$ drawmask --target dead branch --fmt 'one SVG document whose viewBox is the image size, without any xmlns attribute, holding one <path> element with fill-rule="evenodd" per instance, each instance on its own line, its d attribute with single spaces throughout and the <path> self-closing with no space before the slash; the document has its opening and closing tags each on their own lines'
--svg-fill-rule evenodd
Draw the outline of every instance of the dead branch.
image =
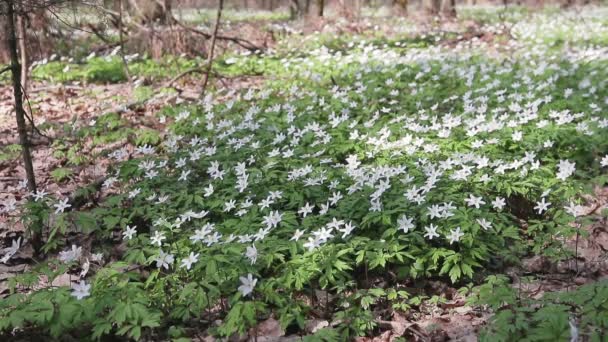
<svg viewBox="0 0 608 342">
<path fill-rule="evenodd" d="M 180 79 L 190 74 L 195 73 L 199 73 L 203 72 L 203 68 L 201 67 L 193 67 L 195 68 L 188 69 L 172 78 L 161 87 L 164 88 L 168 88 L 170 87 L 176 82 Z"/>
<path fill-rule="evenodd" d="M 216 39 L 228 41 L 232 42 L 252 52 L 259 50 L 263 50 L 262 48 L 255 45 L 247 40 L 241 38 L 225 36 L 221 35 L 216 35 Z M 212 34 L 208 33 L 186 25 L 176 20 L 175 19 L 175 23 L 183 29 L 202 36 L 206 39 L 212 38 Z"/>
</svg>

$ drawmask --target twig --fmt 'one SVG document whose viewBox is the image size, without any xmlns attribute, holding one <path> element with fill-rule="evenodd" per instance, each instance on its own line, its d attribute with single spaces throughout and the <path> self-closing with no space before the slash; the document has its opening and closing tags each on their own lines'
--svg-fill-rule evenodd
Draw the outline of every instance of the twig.
<svg viewBox="0 0 608 342">
<path fill-rule="evenodd" d="M 46 138 L 50 141 L 52 141 L 52 138 L 42 133 L 37 127 L 34 122 L 33 117 L 33 112 L 30 101 L 29 96 L 28 96 L 26 91 L 23 86 L 22 84 L 21 87 L 23 94 L 24 99 L 25 99 L 29 109 L 29 116 L 27 112 L 28 111 L 24 111 L 24 114 L 32 126 L 32 132 L 35 132 L 41 136 L 45 137 Z"/>
<path fill-rule="evenodd" d="M 11 70 L 11 66 L 8 66 L 0 70 L 0 75 L 6 72 Z"/>
<path fill-rule="evenodd" d="M 162 88 L 166 88 L 171 87 L 173 83 L 174 83 L 180 79 L 192 73 L 199 73 L 203 71 L 203 67 L 193 67 L 195 68 L 188 69 L 172 78 L 162 86 Z"/>
<path fill-rule="evenodd" d="M 201 93 L 201 98 L 203 98 L 205 94 L 206 88 L 208 83 L 209 75 L 212 66 L 214 54 L 215 45 L 220 24 L 222 9 L 223 11 L 223 6 L 224 0 L 219 0 L 218 10 L 213 33 L 211 41 L 210 49 L 208 55 L 206 69 L 203 80 L 202 88 Z"/>
</svg>

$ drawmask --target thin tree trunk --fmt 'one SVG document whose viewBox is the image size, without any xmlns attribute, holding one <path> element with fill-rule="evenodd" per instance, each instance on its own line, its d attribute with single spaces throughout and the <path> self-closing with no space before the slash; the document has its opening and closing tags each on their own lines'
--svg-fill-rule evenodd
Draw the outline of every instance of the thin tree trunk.
<svg viewBox="0 0 608 342">
<path fill-rule="evenodd" d="M 8 9 L 7 14 L 7 45 L 11 59 L 12 78 L 16 117 L 20 142 L 22 148 L 25 167 L 28 184 L 28 189 L 33 192 L 37 191 L 31 155 L 29 147 L 30 147 L 25 118 L 25 111 L 23 105 L 23 95 L 21 86 L 21 67 L 19 61 L 17 46 L 17 40 L 15 26 L 15 15 L 13 1 L 6 1 Z"/>
<path fill-rule="evenodd" d="M 408 4 L 408 0 L 394 0 L 393 3 L 393 5 L 397 14 L 403 16 L 407 15 L 408 13 L 407 8 Z"/>
<path fill-rule="evenodd" d="M 118 24 L 119 38 L 120 57 L 121 57 L 123 63 L 125 74 L 130 85 L 132 83 L 127 61 L 125 57 L 124 49 L 123 30 L 123 1 L 119 0 L 119 20 Z"/>
<path fill-rule="evenodd" d="M 17 22 L 19 33 L 19 49 L 21 61 L 21 85 L 24 92 L 27 92 L 28 86 L 28 58 L 26 44 L 27 37 L 25 27 L 25 18 L 21 15 L 17 15 Z"/>
<path fill-rule="evenodd" d="M 17 46 L 17 40 L 15 22 L 16 15 L 13 0 L 5 0 L 7 9 L 6 24 L 6 43 L 10 54 L 14 100 L 15 104 L 15 111 L 19 140 L 21 146 L 27 181 L 28 190 L 34 194 L 36 191 L 36 184 L 30 148 L 30 143 L 28 138 L 25 117 L 25 111 L 23 105 L 23 96 L 21 80 L 21 67 L 19 61 Z M 37 254 L 41 246 L 40 232 L 32 231 L 32 244 Z"/>
<path fill-rule="evenodd" d="M 204 75 L 202 89 L 201 94 L 201 98 L 204 98 L 206 88 L 208 83 L 209 75 L 211 71 L 214 54 L 214 50 L 218 33 L 224 1 L 223 0 L 219 0 L 219 4 L 213 33 L 209 53 L 207 57 L 207 63 L 206 70 Z"/>
<path fill-rule="evenodd" d="M 455 1 L 456 0 L 442 0 L 441 7 L 441 14 L 445 17 L 452 18 L 456 16 Z"/>
<path fill-rule="evenodd" d="M 423 4 L 424 10 L 428 15 L 434 15 L 438 14 L 441 0 L 423 0 Z"/>
<path fill-rule="evenodd" d="M 318 5 L 318 15 L 319 17 L 323 17 L 324 15 L 324 0 L 319 0 L 317 1 Z"/>
</svg>

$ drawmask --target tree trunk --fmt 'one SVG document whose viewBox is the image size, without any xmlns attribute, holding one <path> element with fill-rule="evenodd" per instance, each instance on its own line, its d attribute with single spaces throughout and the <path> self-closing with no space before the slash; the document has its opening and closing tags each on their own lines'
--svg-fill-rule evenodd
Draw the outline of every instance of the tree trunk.
<svg viewBox="0 0 608 342">
<path fill-rule="evenodd" d="M 22 149 L 22 153 L 26 174 L 28 190 L 34 194 L 36 191 L 36 184 L 30 148 L 30 144 L 27 132 L 27 128 L 25 118 L 25 111 L 23 105 L 23 96 L 21 80 L 21 67 L 19 61 L 17 46 L 17 40 L 15 22 L 16 16 L 13 0 L 4 0 L 7 8 L 6 23 L 6 42 L 8 50 L 10 54 L 13 91 L 15 106 L 15 112 L 20 145 Z M 32 244 L 37 253 L 41 247 L 40 232 L 32 231 Z"/>
<path fill-rule="evenodd" d="M 27 92 L 28 84 L 28 57 L 26 44 L 27 40 L 25 25 L 25 19 L 23 15 L 17 15 L 17 21 L 19 36 L 19 48 L 21 63 L 21 86 L 25 94 Z"/>
<path fill-rule="evenodd" d="M 164 24 L 170 24 L 172 19 L 172 0 L 129 0 L 129 6 L 132 11 L 134 11 L 135 16 L 143 25 L 157 20 Z"/>
<path fill-rule="evenodd" d="M 290 0 L 290 19 L 294 20 L 295 19 L 301 18 L 302 14 L 301 7 L 299 0 Z"/>
<path fill-rule="evenodd" d="M 437 15 L 439 11 L 440 1 L 442 0 L 423 0 L 423 4 L 424 10 L 427 14 L 432 15 Z"/>
<path fill-rule="evenodd" d="M 201 93 L 201 98 L 204 98 L 206 88 L 208 83 L 209 75 L 211 72 L 214 55 L 214 51 L 217 37 L 221 19 L 222 9 L 223 11 L 224 0 L 219 0 L 218 9 L 214 28 L 213 33 L 211 40 L 211 44 L 207 58 L 207 63 L 203 81 Z"/>
<path fill-rule="evenodd" d="M 393 4 L 395 9 L 395 12 L 399 15 L 407 15 L 408 11 L 407 12 L 408 0 L 394 0 Z"/>
<path fill-rule="evenodd" d="M 441 12 L 442 16 L 450 18 L 456 17 L 455 0 L 442 0 L 441 5 Z"/>
<path fill-rule="evenodd" d="M 31 155 L 29 147 L 30 147 L 25 119 L 25 111 L 23 105 L 23 97 L 21 81 L 21 67 L 19 61 L 17 46 L 17 40 L 15 26 L 15 19 L 14 4 L 10 0 L 5 2 L 7 3 L 7 46 L 10 54 L 11 62 L 12 80 L 15 105 L 15 111 L 19 137 L 22 148 L 25 167 L 28 184 L 28 189 L 33 192 L 37 191 Z"/>
<path fill-rule="evenodd" d="M 324 6 L 325 8 L 324 0 L 317 0 L 317 13 L 319 17 L 323 17 L 324 15 Z"/>
</svg>

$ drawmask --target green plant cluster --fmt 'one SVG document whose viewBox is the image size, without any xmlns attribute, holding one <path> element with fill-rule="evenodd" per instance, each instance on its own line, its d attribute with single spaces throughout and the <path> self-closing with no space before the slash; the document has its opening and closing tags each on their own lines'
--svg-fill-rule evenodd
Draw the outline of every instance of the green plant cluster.
<svg viewBox="0 0 608 342">
<path fill-rule="evenodd" d="M 569 341 L 573 340 L 596 341 L 605 341 L 608 337 L 608 283 L 604 281 L 588 284 L 570 291 L 545 293 L 540 299 L 529 298 L 526 294 L 522 294 L 510 285 L 507 278 L 501 275 L 488 277 L 486 284 L 478 287 L 471 302 L 477 305 L 486 305 L 495 312 L 488 327 L 481 333 L 480 341 Z"/>
<path fill-rule="evenodd" d="M 608 165 L 606 133 L 607 60 L 582 63 L 574 57 L 541 53 L 492 57 L 483 52 L 453 51 L 436 47 L 401 49 L 361 44 L 347 52 L 321 48 L 277 64 L 277 57 L 247 57 L 253 60 L 273 59 L 272 65 L 290 78 L 268 82 L 260 89 L 216 94 L 195 105 L 172 106 L 162 111 L 170 123 L 163 133 L 141 132 L 138 140 L 111 153 L 116 162 L 102 185 L 105 197 L 94 209 L 69 211 L 59 200 L 40 195 L 26 206 L 25 224 L 49 232 L 45 252 L 61 251 L 58 259 L 42 263 L 28 273 L 11 279 L 13 293 L 0 304 L 1 330 L 32 329 L 56 338 L 66 333 L 86 340 L 115 334 L 135 339 L 181 339 L 201 330 L 218 337 L 245 335 L 260 322 L 274 316 L 288 332 L 303 334 L 308 319 L 319 316 L 332 322 L 312 340 L 346 340 L 378 332 L 377 319 L 388 319 L 391 310 L 405 311 L 444 300 L 437 294 L 424 294 L 424 281 L 438 280 L 457 285 L 477 283 L 532 252 L 559 259 L 570 255 L 561 242 L 577 232 L 570 223 L 579 215 L 580 196 L 592 181 L 606 183 L 602 168 Z M 70 235 L 75 230 L 97 241 L 87 255 Z M 70 287 L 51 285 L 67 273 L 81 276 Z M 120 119 L 110 116 L 103 118 L 104 126 L 92 126 L 88 132 L 111 129 Z M 495 322 L 499 332 L 509 319 L 503 309 Z M 537 313 L 528 312 L 535 320 L 517 331 L 543 325 Z M 575 318 L 584 323 L 603 311 L 589 311 Z M 584 306 L 587 300 L 567 299 Z"/>
</svg>

